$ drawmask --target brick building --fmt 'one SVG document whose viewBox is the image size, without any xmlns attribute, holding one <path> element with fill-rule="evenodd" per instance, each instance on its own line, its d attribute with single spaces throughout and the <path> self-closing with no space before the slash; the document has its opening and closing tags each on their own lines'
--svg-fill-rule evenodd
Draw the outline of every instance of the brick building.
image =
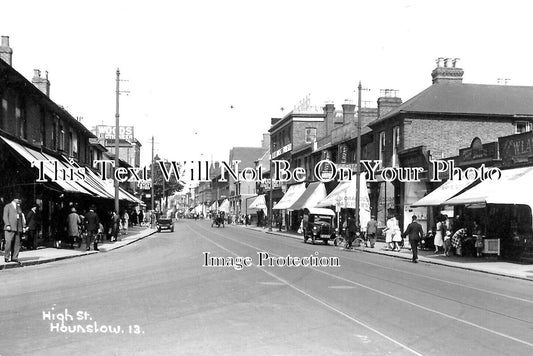
<svg viewBox="0 0 533 356">
<path fill-rule="evenodd" d="M 432 73 L 432 85 L 404 103 L 394 96 L 378 101 L 379 118 L 368 125 L 373 130 L 373 140 L 376 144 L 374 150 L 374 157 L 382 160 L 382 167 L 422 167 L 427 171 L 429 161 L 457 155 L 459 148 L 468 147 L 474 138 L 479 138 L 483 142 L 497 141 L 498 137 L 530 130 L 533 119 L 533 87 L 518 86 L 472 84 L 463 83 L 463 69 L 459 68 L 456 60 L 446 59 L 439 59 Z M 411 209 L 410 205 L 435 188 L 426 177 L 419 183 L 381 182 L 373 186 L 373 195 L 379 197 L 372 202 L 379 214 L 377 222 L 384 224 L 387 214 L 392 212 L 400 216 L 399 221 L 402 226 L 409 222 L 411 213 L 421 214 L 424 228 L 434 225 L 431 214 L 421 208 Z"/>
</svg>

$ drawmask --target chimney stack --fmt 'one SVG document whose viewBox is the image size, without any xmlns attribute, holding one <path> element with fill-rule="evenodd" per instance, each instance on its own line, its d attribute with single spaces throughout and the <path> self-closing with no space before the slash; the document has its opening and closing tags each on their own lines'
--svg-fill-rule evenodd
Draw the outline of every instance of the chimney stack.
<svg viewBox="0 0 533 356">
<path fill-rule="evenodd" d="M 377 101 L 378 105 L 378 117 L 380 118 L 384 116 L 402 104 L 402 99 L 396 96 L 397 90 L 391 89 L 380 89 L 380 96 Z"/>
<path fill-rule="evenodd" d="M 344 103 L 343 105 L 342 103 L 343 115 L 343 124 L 347 124 L 355 121 L 355 104 L 353 104 L 351 100 L 346 99 Z"/>
<path fill-rule="evenodd" d="M 333 102 L 326 102 L 324 108 L 323 108 L 325 115 L 326 136 L 330 134 L 334 127 L 335 113 L 335 108 Z"/>
<path fill-rule="evenodd" d="M 11 47 L 9 45 L 9 36 L 1 36 L 0 55 L 0 59 L 1 59 L 11 66 L 12 66 L 12 57 L 13 51 Z"/>
<path fill-rule="evenodd" d="M 432 72 L 432 84 L 441 83 L 456 83 L 461 84 L 463 79 L 463 75 L 464 73 L 463 69 L 458 67 L 459 58 L 445 58 L 439 57 L 436 61 L 437 66 Z"/>
<path fill-rule="evenodd" d="M 50 95 L 50 83 L 48 79 L 48 73 L 49 72 L 45 71 L 45 76 L 43 79 L 41 76 L 41 71 L 38 69 L 34 69 L 34 75 L 32 79 L 32 83 L 41 91 L 47 96 L 49 97 Z"/>
</svg>

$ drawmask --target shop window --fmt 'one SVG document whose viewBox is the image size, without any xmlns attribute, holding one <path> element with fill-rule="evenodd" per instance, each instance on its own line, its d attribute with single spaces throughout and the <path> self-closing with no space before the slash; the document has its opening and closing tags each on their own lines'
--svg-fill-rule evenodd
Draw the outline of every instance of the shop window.
<svg viewBox="0 0 533 356">
<path fill-rule="evenodd" d="M 518 121 L 514 123 L 515 127 L 515 133 L 518 134 L 526 132 L 532 131 L 532 125 L 530 122 L 524 121 Z"/>
<path fill-rule="evenodd" d="M 305 143 L 311 143 L 316 141 L 316 128 L 306 128 L 305 131 Z"/>
</svg>

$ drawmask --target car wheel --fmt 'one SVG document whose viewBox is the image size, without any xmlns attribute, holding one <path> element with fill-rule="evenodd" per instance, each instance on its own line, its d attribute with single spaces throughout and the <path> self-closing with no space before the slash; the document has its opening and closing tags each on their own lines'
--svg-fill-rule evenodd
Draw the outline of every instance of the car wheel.
<svg viewBox="0 0 533 356">
<path fill-rule="evenodd" d="M 161 229 L 158 229 L 159 234 L 161 231 Z"/>
<path fill-rule="evenodd" d="M 174 228 L 173 228 L 169 231 L 174 232 Z"/>
<path fill-rule="evenodd" d="M 329 240 L 325 239 L 323 241 L 325 245 L 328 245 L 328 241 Z"/>
</svg>

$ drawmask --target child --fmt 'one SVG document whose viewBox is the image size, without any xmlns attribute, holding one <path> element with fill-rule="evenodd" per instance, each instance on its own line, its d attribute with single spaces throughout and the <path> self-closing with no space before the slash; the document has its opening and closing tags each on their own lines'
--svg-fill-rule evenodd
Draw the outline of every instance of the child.
<svg viewBox="0 0 533 356">
<path fill-rule="evenodd" d="M 476 238 L 475 245 L 477 253 L 477 257 L 481 257 L 482 256 L 483 244 L 483 240 L 482 235 L 476 235 Z"/>
<path fill-rule="evenodd" d="M 449 230 L 447 230 L 445 234 L 444 241 L 444 251 L 446 256 L 450 256 L 451 244 L 451 231 Z"/>
</svg>

